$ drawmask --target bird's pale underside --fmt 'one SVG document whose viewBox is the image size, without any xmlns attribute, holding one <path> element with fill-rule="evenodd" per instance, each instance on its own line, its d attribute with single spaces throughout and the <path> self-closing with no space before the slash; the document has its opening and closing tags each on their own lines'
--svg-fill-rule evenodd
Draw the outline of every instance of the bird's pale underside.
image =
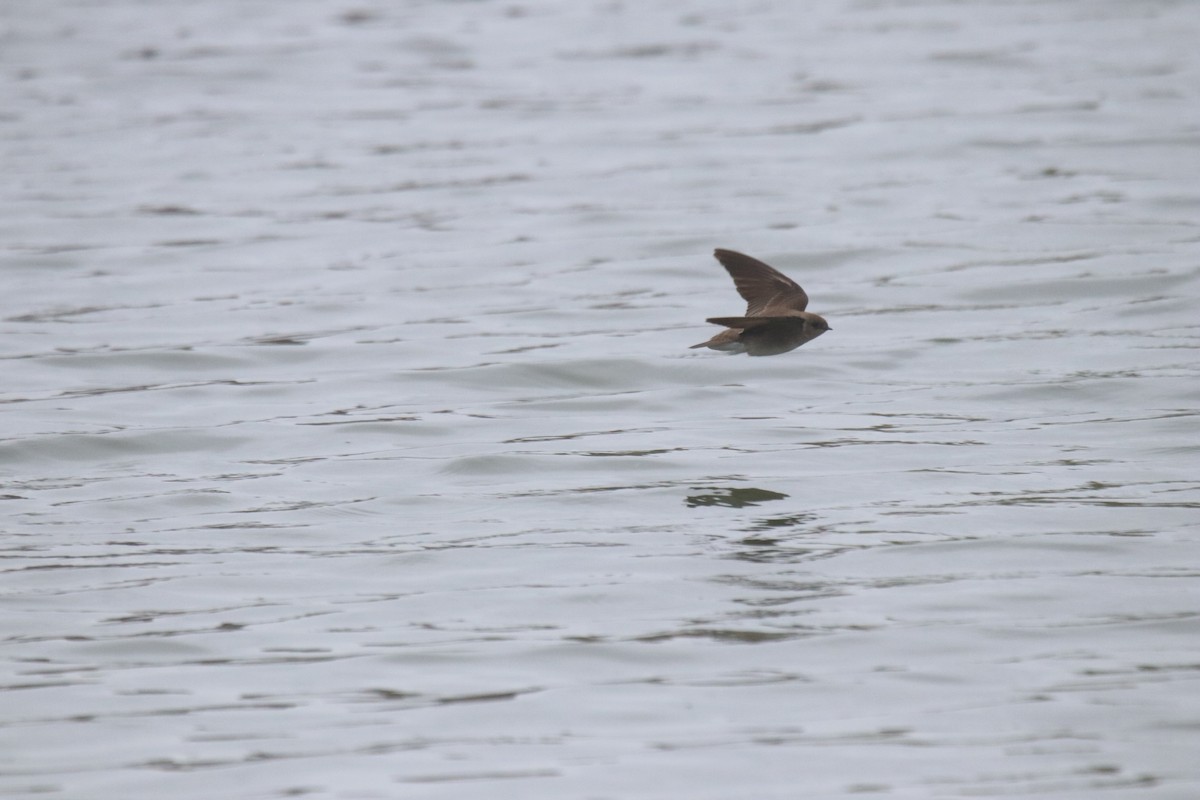
<svg viewBox="0 0 1200 800">
<path fill-rule="evenodd" d="M 763 262 L 732 250 L 716 249 L 714 255 L 730 274 L 738 292 L 748 305 L 744 316 L 714 317 L 706 321 L 727 327 L 707 341 L 692 346 L 693 349 L 704 347 L 731 353 L 746 353 L 752 356 L 776 355 L 790 351 L 819 336 L 830 329 L 826 321 L 818 315 L 807 312 L 808 296 L 802 288 L 789 278 Z"/>
</svg>

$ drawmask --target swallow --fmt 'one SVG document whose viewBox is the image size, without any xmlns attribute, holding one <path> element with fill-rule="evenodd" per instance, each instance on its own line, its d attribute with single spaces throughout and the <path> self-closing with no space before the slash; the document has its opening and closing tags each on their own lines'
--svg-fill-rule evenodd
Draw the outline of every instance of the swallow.
<svg viewBox="0 0 1200 800">
<path fill-rule="evenodd" d="M 732 250 L 716 249 L 713 254 L 729 273 L 739 294 L 748 304 L 744 317 L 708 317 L 707 322 L 727 327 L 707 341 L 694 345 L 690 349 L 705 347 L 731 353 L 746 353 L 751 356 L 769 356 L 791 351 L 831 329 L 824 318 L 806 311 L 809 299 L 804 290 L 789 278 L 763 262 Z"/>
</svg>

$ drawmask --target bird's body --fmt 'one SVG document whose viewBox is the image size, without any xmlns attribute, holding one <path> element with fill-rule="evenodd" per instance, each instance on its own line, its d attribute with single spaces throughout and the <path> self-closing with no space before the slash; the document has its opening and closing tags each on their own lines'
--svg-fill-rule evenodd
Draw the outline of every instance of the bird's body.
<svg viewBox="0 0 1200 800">
<path fill-rule="evenodd" d="M 707 341 L 692 346 L 693 349 L 704 347 L 727 352 L 761 356 L 775 355 L 790 351 L 819 336 L 830 328 L 824 319 L 818 315 L 807 312 L 808 296 L 799 285 L 767 264 L 735 251 L 716 249 L 713 254 L 733 278 L 737 291 L 748 304 L 745 316 L 708 318 L 708 322 L 726 326 L 727 330 L 720 332 Z"/>
</svg>

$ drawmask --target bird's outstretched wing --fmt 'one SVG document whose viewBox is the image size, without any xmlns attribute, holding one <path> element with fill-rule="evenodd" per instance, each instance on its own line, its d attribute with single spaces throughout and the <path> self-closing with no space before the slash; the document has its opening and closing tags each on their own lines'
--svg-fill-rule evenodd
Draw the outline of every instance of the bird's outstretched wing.
<svg viewBox="0 0 1200 800">
<path fill-rule="evenodd" d="M 769 307 L 779 307 L 802 311 L 807 307 L 808 297 L 802 288 L 789 278 L 763 262 L 738 252 L 724 249 L 715 249 L 714 255 L 730 274 L 740 295 L 748 304 L 746 316 L 753 317 Z"/>
<path fill-rule="evenodd" d="M 798 325 L 803 325 L 805 321 L 803 317 L 791 315 L 782 315 L 778 316 L 761 316 L 727 317 L 708 318 L 706 322 L 731 328 L 746 330 L 776 322 L 785 322 Z"/>
</svg>

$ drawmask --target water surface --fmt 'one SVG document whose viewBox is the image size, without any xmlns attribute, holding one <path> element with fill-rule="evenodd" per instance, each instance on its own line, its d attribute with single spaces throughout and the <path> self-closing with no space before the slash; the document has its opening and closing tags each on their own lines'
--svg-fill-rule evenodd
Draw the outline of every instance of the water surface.
<svg viewBox="0 0 1200 800">
<path fill-rule="evenodd" d="M 4 499 L 0 792 L 49 798 L 578 798 L 1013 797 L 1182 799 L 1197 797 L 1198 421 L 1200 14 L 1180 3 L 819 3 L 549 3 L 93 2 L 54 0 L 0 11 L 4 214 L 0 217 L 1 495 Z M 757 359 L 686 349 L 714 332 L 703 318 L 743 310 L 712 248 L 743 249 L 797 278 L 835 330 L 789 355 Z"/>
</svg>

